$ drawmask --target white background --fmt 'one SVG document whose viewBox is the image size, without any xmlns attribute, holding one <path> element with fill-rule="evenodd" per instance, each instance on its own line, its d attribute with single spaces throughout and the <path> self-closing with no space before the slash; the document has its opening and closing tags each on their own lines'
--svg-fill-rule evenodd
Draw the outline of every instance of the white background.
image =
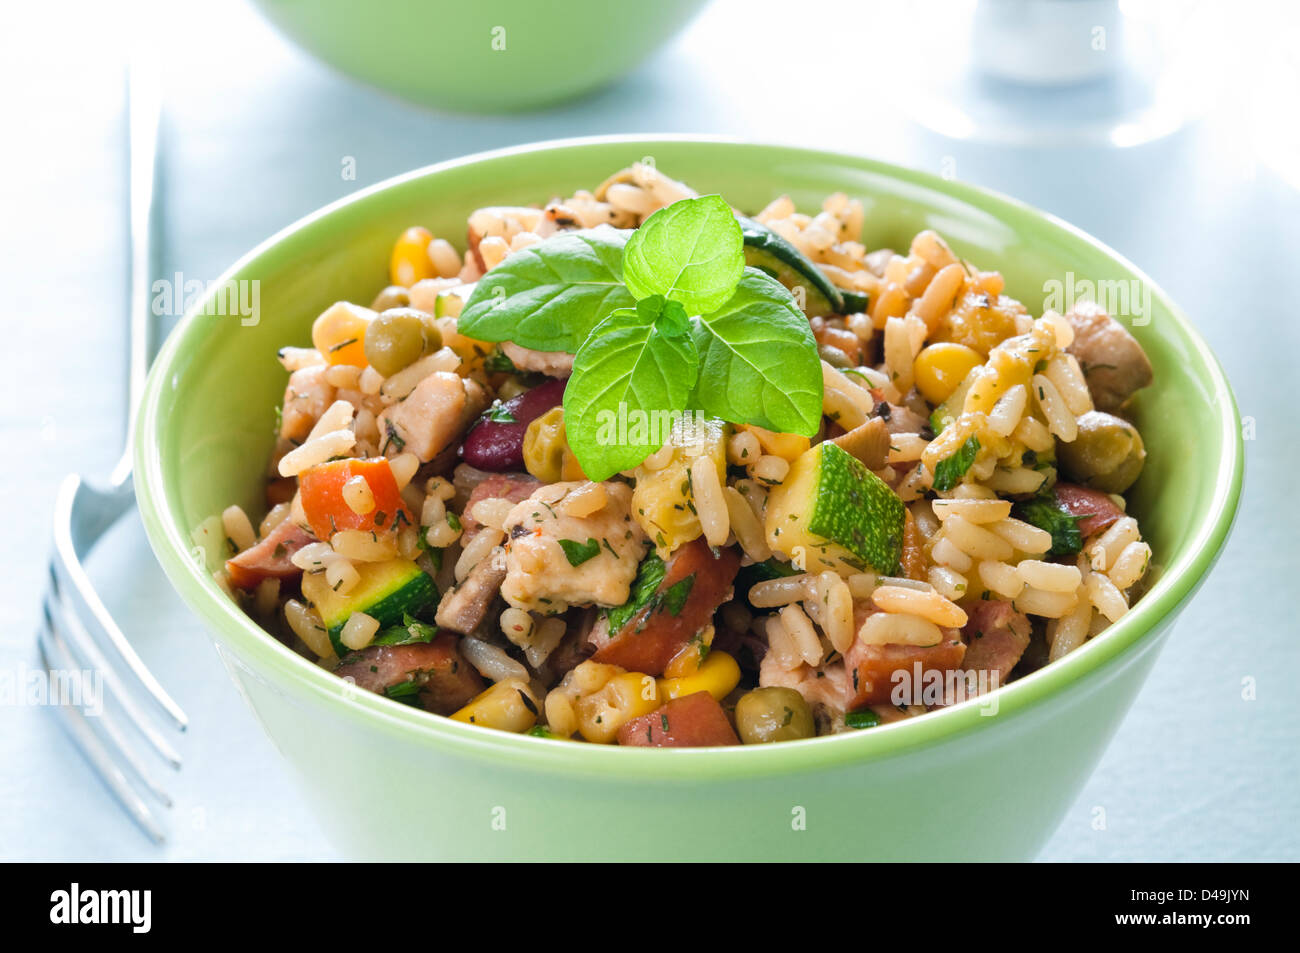
<svg viewBox="0 0 1300 953">
<path fill-rule="evenodd" d="M 1204 120 L 1154 144 L 1127 149 L 1053 148 L 1014 150 L 958 142 L 923 132 L 890 109 L 927 64 L 927 50 L 893 40 L 888 6 L 718 1 L 669 47 L 617 86 L 572 105 L 518 118 L 447 117 L 402 105 L 336 76 L 288 45 L 240 1 L 218 0 L 172 16 L 159 49 L 167 77 L 164 137 L 165 272 L 209 281 L 253 244 L 330 200 L 409 168 L 477 150 L 555 137 L 618 132 L 714 132 L 859 152 L 995 188 L 1059 215 L 1106 241 L 1146 270 L 1178 300 L 1215 348 L 1256 431 L 1247 448 L 1247 490 L 1235 533 L 1218 566 L 1186 613 L 1115 742 L 1043 853 L 1043 860 L 1300 859 L 1300 775 L 1295 474 L 1300 468 L 1294 396 L 1300 347 L 1297 282 L 1300 165 L 1296 137 L 1296 27 L 1281 7 L 1199 6 L 1213 36 L 1204 64 Z M 105 473 L 117 455 L 122 407 L 124 258 L 122 43 L 128 29 L 116 4 L 13 4 L 1 24 L 0 285 L 4 510 L 0 551 L 0 677 L 18 678 L 37 663 L 33 644 L 55 488 L 67 471 Z M 11 859 L 325 859 L 333 855 L 277 756 L 232 687 L 208 642 L 167 585 L 133 516 L 113 534 L 94 566 L 112 609 L 192 719 L 166 847 L 152 848 L 113 806 L 47 710 L 21 705 L 0 707 L 0 857 Z M 343 156 L 356 157 L 357 181 L 339 177 Z M 1256 700 L 1242 699 L 1243 679 L 1255 681 Z"/>
</svg>

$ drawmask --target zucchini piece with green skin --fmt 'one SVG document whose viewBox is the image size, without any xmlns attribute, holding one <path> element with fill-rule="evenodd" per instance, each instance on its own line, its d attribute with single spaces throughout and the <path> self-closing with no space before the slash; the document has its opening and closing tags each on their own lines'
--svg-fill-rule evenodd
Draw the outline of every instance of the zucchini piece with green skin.
<svg viewBox="0 0 1300 953">
<path fill-rule="evenodd" d="M 303 594 L 317 609 L 336 653 L 341 657 L 351 651 L 340 639 L 343 627 L 354 612 L 363 612 L 379 621 L 381 630 L 402 623 L 405 616 L 415 616 L 438 598 L 438 590 L 432 579 L 410 560 L 398 558 L 378 562 L 354 564 L 361 578 L 346 594 L 337 593 L 329 585 L 323 572 L 305 574 L 302 583 Z"/>
<path fill-rule="evenodd" d="M 803 288 L 805 293 L 804 312 L 808 318 L 845 313 L 844 297 L 820 269 L 792 244 L 777 233 L 757 221 L 738 215 L 743 237 L 746 264 L 764 271 L 794 293 L 796 286 Z"/>
<path fill-rule="evenodd" d="M 793 558 L 797 549 L 804 549 L 806 570 L 811 573 L 831 569 L 846 575 L 871 570 L 888 575 L 898 574 L 901 560 L 905 513 L 904 504 L 891 488 L 858 460 L 832 442 L 824 442 L 811 447 L 794 462 L 784 482 L 771 492 L 764 525 L 770 548 Z"/>
<path fill-rule="evenodd" d="M 435 307 L 434 316 L 439 318 L 444 317 L 458 317 L 476 286 L 476 283 L 468 283 L 453 288 L 438 295 L 435 301 Z"/>
<path fill-rule="evenodd" d="M 862 293 L 843 289 L 839 289 L 843 301 L 844 313 L 848 314 L 865 313 L 869 305 L 869 295 Z"/>
</svg>

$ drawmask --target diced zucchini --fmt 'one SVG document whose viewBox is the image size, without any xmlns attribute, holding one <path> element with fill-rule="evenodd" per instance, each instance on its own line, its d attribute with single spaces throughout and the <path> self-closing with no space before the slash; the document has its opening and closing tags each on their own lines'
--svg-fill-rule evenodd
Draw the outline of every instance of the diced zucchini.
<svg viewBox="0 0 1300 953">
<path fill-rule="evenodd" d="M 848 314 L 863 313 L 867 311 L 869 304 L 869 297 L 867 294 L 840 288 L 839 290 L 843 301 L 844 313 Z"/>
<path fill-rule="evenodd" d="M 898 573 L 901 557 L 905 506 L 892 489 L 858 460 L 833 443 L 824 442 L 812 447 L 794 463 L 784 482 L 770 493 L 765 523 L 766 535 L 772 549 L 793 558 L 797 549 L 804 549 L 806 571 L 817 572 L 830 568 L 844 574 L 872 570 L 888 574 Z"/>
<path fill-rule="evenodd" d="M 765 272 L 796 294 L 795 287 L 801 287 L 806 298 L 803 309 L 808 318 L 846 313 L 842 294 L 819 268 L 782 236 L 756 221 L 745 217 L 737 217 L 741 226 L 747 264 Z"/>
<path fill-rule="evenodd" d="M 302 585 L 303 595 L 319 612 L 336 653 L 342 656 L 350 650 L 339 641 L 343 627 L 354 612 L 364 612 L 379 621 L 381 629 L 402 623 L 405 615 L 414 616 L 437 598 L 438 592 L 433 580 L 412 561 L 399 558 L 377 562 L 354 564 L 361 578 L 345 595 L 331 589 L 324 572 L 304 574 Z"/>
<path fill-rule="evenodd" d="M 435 301 L 435 317 L 459 317 L 464 305 L 476 287 L 476 283 L 467 283 L 452 288 L 438 295 Z"/>
<path fill-rule="evenodd" d="M 696 456 L 706 455 L 713 460 L 721 480 L 725 481 L 726 471 L 725 450 L 729 427 L 720 420 L 706 418 L 699 433 L 694 433 L 694 415 L 683 415 L 681 426 L 674 426 L 670 438 L 674 450 L 670 462 L 660 470 L 650 471 L 643 466 L 637 468 L 635 488 L 632 497 L 632 515 L 655 545 L 659 554 L 665 557 L 678 547 L 701 535 L 702 528 L 697 515 L 689 475 L 690 464 Z"/>
</svg>

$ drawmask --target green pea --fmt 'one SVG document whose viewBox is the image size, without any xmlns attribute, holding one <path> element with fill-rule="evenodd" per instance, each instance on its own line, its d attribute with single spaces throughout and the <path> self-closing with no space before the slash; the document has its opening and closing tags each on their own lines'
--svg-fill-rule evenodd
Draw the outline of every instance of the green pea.
<svg viewBox="0 0 1300 953">
<path fill-rule="evenodd" d="M 794 689 L 782 687 L 765 687 L 749 691 L 738 700 L 735 709 L 736 730 L 744 743 L 751 744 L 796 740 L 816 736 L 816 727 L 810 707 L 801 694 Z"/>
<path fill-rule="evenodd" d="M 383 312 L 391 309 L 408 307 L 410 303 L 409 290 L 399 285 L 390 285 L 382 290 L 375 298 L 371 305 L 371 309 L 377 312 Z"/>
<path fill-rule="evenodd" d="M 1143 469 L 1145 454 L 1142 438 L 1134 426 L 1121 418 L 1099 411 L 1091 411 L 1079 417 L 1077 438 L 1069 443 L 1062 442 L 1058 447 L 1058 456 L 1063 471 L 1075 481 L 1106 493 L 1123 493 L 1135 482 Z"/>
<path fill-rule="evenodd" d="M 393 308 L 383 312 L 371 322 L 366 331 L 364 346 L 367 360 L 374 369 L 387 378 L 413 363 L 425 354 L 431 353 L 441 347 L 441 334 L 428 315 L 418 310 L 407 308 Z"/>
<path fill-rule="evenodd" d="M 849 357 L 840 349 L 828 344 L 818 346 L 818 352 L 821 359 L 825 361 L 833 367 L 840 369 L 844 369 L 853 367 L 853 363 Z"/>
</svg>

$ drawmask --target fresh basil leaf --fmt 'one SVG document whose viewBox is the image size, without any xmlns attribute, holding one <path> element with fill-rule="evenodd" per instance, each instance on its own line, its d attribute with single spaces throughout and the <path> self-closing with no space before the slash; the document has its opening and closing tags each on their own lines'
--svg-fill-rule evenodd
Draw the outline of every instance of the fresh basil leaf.
<svg viewBox="0 0 1300 953">
<path fill-rule="evenodd" d="M 1083 517 L 1072 516 L 1057 505 L 1053 497 L 1047 496 L 1033 499 L 1015 504 L 1013 511 L 1018 518 L 1049 532 L 1052 538 L 1052 544 L 1047 556 L 1075 555 L 1081 551 L 1083 542 L 1082 534 L 1078 524 Z"/>
<path fill-rule="evenodd" d="M 628 601 L 622 606 L 606 610 L 610 634 L 617 634 L 628 622 L 653 601 L 656 593 L 666 574 L 666 564 L 658 555 L 652 552 L 639 564 L 636 577 L 632 585 Z"/>
<path fill-rule="evenodd" d="M 652 214 L 628 240 L 623 257 L 624 279 L 630 291 L 639 298 L 662 295 L 681 304 L 691 316 L 720 308 L 730 297 L 745 268 L 741 228 L 728 204 L 718 194 L 680 200 Z"/>
<path fill-rule="evenodd" d="M 688 326 L 680 304 L 659 298 L 640 303 L 637 309 L 619 309 L 599 324 L 575 357 L 574 369 L 564 392 L 564 414 L 569 445 L 587 477 L 597 482 L 638 464 L 666 442 L 674 409 L 685 407 L 695 380 L 699 361 L 691 335 L 677 330 Z M 653 324 L 646 322 L 652 308 L 663 308 Z"/>
<path fill-rule="evenodd" d="M 458 320 L 458 333 L 481 341 L 508 341 L 536 350 L 576 353 L 594 327 L 614 310 L 632 306 L 636 299 L 623 284 L 622 258 L 629 232 L 604 225 L 593 229 L 561 233 L 510 255 L 477 283 Z"/>
<path fill-rule="evenodd" d="M 813 436 L 821 423 L 823 396 L 822 370 L 810 325 L 786 288 L 759 270 L 747 267 L 732 297 L 719 309 L 692 320 L 699 361 L 699 379 L 694 396 L 695 404 L 709 414 L 734 423 L 749 423 L 774 431 Z"/>
<path fill-rule="evenodd" d="M 584 543 L 568 539 L 559 539 L 558 542 L 571 566 L 575 567 L 579 566 L 598 555 L 601 547 L 599 542 L 593 538 L 590 538 Z"/>
<path fill-rule="evenodd" d="M 944 492 L 953 488 L 974 462 L 980 448 L 978 437 L 970 436 L 955 453 L 936 464 L 933 483 L 933 489 Z"/>
</svg>

